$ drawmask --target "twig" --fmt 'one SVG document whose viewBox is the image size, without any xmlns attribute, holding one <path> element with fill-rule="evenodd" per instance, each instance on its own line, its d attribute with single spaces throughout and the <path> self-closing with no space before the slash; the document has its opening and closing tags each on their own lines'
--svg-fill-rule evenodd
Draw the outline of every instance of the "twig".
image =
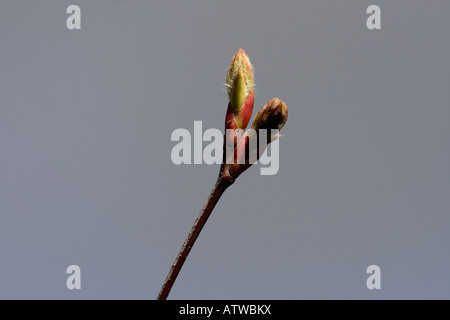
<svg viewBox="0 0 450 320">
<path fill-rule="evenodd" d="M 157 300 L 166 300 L 173 285 L 189 253 L 215 206 L 224 192 L 233 182 L 233 180 L 223 176 L 222 170 L 204 206 L 196 220 L 180 251 L 173 264 L 159 293 Z"/>
</svg>

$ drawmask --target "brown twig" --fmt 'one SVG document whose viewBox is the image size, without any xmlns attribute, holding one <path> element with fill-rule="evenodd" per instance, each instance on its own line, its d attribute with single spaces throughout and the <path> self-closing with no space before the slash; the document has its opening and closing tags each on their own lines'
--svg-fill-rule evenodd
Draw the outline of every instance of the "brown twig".
<svg viewBox="0 0 450 320">
<path fill-rule="evenodd" d="M 250 152 L 249 136 L 239 140 L 250 119 L 254 102 L 254 95 L 253 68 L 247 55 L 244 50 L 239 49 L 233 58 L 228 69 L 226 79 L 228 90 L 229 103 L 225 119 L 225 130 L 231 129 L 233 133 L 224 135 L 223 158 L 219 176 L 206 203 L 200 213 L 175 260 L 158 295 L 157 300 L 165 300 L 168 296 L 173 285 L 191 249 L 215 206 L 224 192 L 234 181 L 239 175 L 253 164 L 247 159 Z M 252 124 L 252 129 L 281 129 L 287 120 L 288 111 L 284 102 L 276 98 L 269 101 L 257 114 Z M 238 155 L 242 156 L 247 160 L 242 163 L 236 162 Z M 271 135 L 268 143 L 281 137 Z M 254 151 L 259 156 L 261 147 L 258 143 L 258 150 Z M 232 151 L 229 155 L 227 150 Z M 232 150 L 228 145 L 233 146 Z"/>
<path fill-rule="evenodd" d="M 173 264 L 159 293 L 157 300 L 166 300 L 173 285 L 189 253 L 215 206 L 226 189 L 233 183 L 233 179 L 227 175 L 226 176 L 222 169 L 215 185 L 212 190 L 204 206 L 196 220 L 180 251 Z"/>
</svg>

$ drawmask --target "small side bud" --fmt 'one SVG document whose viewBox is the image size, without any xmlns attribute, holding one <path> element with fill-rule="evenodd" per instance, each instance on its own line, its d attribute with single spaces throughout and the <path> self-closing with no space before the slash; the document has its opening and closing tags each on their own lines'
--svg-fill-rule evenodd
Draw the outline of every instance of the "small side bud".
<svg viewBox="0 0 450 320">
<path fill-rule="evenodd" d="M 274 98 L 267 103 L 257 114 L 252 124 L 252 128 L 247 131 L 237 146 L 235 152 L 235 157 L 238 161 L 231 164 L 229 171 L 232 177 L 236 178 L 251 166 L 264 152 L 268 144 L 280 138 L 279 131 L 284 125 L 286 123 L 288 115 L 288 109 L 285 103 L 278 98 Z M 269 134 L 267 134 L 267 143 L 258 139 L 262 138 L 264 140 L 265 133 L 262 137 L 260 129 L 276 131 Z M 256 135 L 257 144 L 251 145 L 252 137 L 254 140 Z"/>
<path fill-rule="evenodd" d="M 265 106 L 258 111 L 252 124 L 252 128 L 258 132 L 260 128 L 269 130 L 272 129 L 276 129 L 280 130 L 286 122 L 288 117 L 288 109 L 285 103 L 281 99 L 275 98 L 268 102 Z M 269 143 L 281 137 L 278 133 L 274 135 L 268 135 L 268 143 Z"/>
</svg>

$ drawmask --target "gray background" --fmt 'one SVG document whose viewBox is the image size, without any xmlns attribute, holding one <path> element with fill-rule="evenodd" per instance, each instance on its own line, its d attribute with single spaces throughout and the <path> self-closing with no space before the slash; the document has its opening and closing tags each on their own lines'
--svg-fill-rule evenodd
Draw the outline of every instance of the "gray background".
<svg viewBox="0 0 450 320">
<path fill-rule="evenodd" d="M 252 167 L 224 194 L 193 249 L 169 298 L 180 299 L 380 299 L 450 298 L 450 144 L 450 37 L 450 1 L 119 1 L 76 1 L 1 1 L 0 12 L 0 298 L 115 299 L 154 299 L 173 261 L 216 179 L 219 165 L 174 165 L 170 160 L 172 130 L 180 127 L 193 132 L 194 120 L 203 120 L 203 128 L 223 128 L 227 99 L 224 83 L 227 65 L 238 48 L 245 48 L 254 64 L 257 93 L 254 113 L 272 97 L 284 99 L 289 107 L 289 119 L 282 131 L 279 174 L 272 176 L 259 176 L 259 167 Z M 67 290 L 65 268 L 71 264 L 82 267 L 82 290 Z M 66 28 L 66 7 L 72 3 L 81 6 L 81 31 L 71 31 Z M 371 31 L 366 28 L 366 8 L 373 3 L 381 6 L 381 30 Z M 381 266 L 381 290 L 366 289 L 366 268 L 373 263 Z"/>
</svg>

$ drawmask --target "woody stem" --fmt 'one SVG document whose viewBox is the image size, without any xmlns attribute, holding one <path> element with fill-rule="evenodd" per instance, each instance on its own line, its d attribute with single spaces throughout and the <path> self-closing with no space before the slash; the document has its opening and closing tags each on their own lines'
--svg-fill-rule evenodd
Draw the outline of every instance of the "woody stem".
<svg viewBox="0 0 450 320">
<path fill-rule="evenodd" d="M 175 281 L 189 253 L 200 233 L 215 206 L 224 192 L 233 182 L 232 180 L 225 178 L 221 170 L 221 172 L 204 206 L 196 220 L 171 268 L 159 293 L 157 300 L 166 300 Z"/>
</svg>

